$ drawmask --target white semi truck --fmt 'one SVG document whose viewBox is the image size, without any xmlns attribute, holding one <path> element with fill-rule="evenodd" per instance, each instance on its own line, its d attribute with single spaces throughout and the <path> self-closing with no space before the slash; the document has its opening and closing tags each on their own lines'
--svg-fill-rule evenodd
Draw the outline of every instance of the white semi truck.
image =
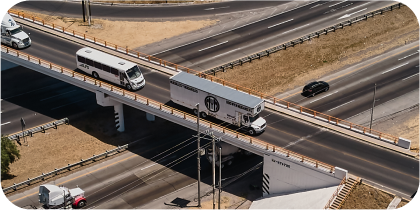
<svg viewBox="0 0 420 210">
<path fill-rule="evenodd" d="M 180 72 L 170 78 L 170 89 L 171 99 L 173 102 L 191 109 L 193 109 L 194 113 L 200 112 L 200 116 L 204 118 L 210 116 L 231 124 L 238 126 L 241 129 L 246 131 L 251 135 L 263 132 L 266 127 L 266 121 L 258 115 L 264 110 L 264 100 L 240 91 L 207 80 L 184 72 Z M 197 102 L 200 110 L 195 109 Z"/>
<path fill-rule="evenodd" d="M 84 191 L 78 187 L 77 188 L 69 189 L 63 186 L 59 186 L 46 184 L 39 187 L 39 203 L 43 204 L 43 208 L 52 209 L 61 208 L 65 208 L 71 205 L 78 208 L 83 208 L 86 204 L 86 199 L 84 196 Z"/>
<path fill-rule="evenodd" d="M 16 23 L 12 17 L 8 14 L 6 14 L 3 18 L 1 25 L 1 43 L 11 46 L 16 49 L 23 48 L 27 47 L 31 45 L 31 40 L 29 36 L 23 30 L 21 26 Z"/>
</svg>

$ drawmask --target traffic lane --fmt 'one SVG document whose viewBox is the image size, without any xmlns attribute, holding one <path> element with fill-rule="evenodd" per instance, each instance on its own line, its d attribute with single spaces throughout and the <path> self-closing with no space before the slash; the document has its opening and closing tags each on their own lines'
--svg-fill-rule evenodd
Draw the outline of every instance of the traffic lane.
<svg viewBox="0 0 420 210">
<path fill-rule="evenodd" d="M 370 71 L 354 76 L 350 76 L 346 78 L 346 81 L 335 81 L 331 84 L 328 92 L 323 92 L 313 97 L 306 98 L 302 96 L 301 97 L 299 105 L 324 113 L 341 118 L 345 118 L 366 110 L 370 108 L 373 96 L 374 88 L 374 84 L 377 83 L 377 93 L 376 97 L 377 101 L 376 105 L 379 105 L 418 88 L 418 84 L 414 83 L 416 78 L 418 82 L 418 77 L 413 76 L 414 75 L 418 74 L 418 58 L 413 58 L 409 64 L 402 66 L 399 64 L 392 65 L 390 64 L 385 68 L 380 67 L 387 64 L 385 62 L 379 66 L 375 66 L 368 69 Z M 357 104 L 357 107 L 351 106 Z M 411 75 L 413 78 L 409 78 Z"/>
<path fill-rule="evenodd" d="M 304 7 L 276 16 L 267 19 L 235 30 L 230 32 L 184 46 L 156 55 L 156 56 L 166 60 L 193 68 L 198 65 L 204 66 L 213 64 L 217 65 L 221 62 L 230 62 L 216 55 L 222 55 L 227 52 L 238 55 L 245 51 L 256 52 L 257 48 L 261 48 L 269 43 L 270 47 L 283 43 L 297 37 L 296 32 L 304 30 L 319 30 L 318 26 L 314 23 L 322 19 L 327 19 L 324 14 L 329 8 L 318 7 L 314 9 L 310 9 L 310 5 Z M 361 6 L 365 2 L 356 2 L 351 7 Z M 370 5 L 374 8 L 378 7 L 382 4 L 376 3 Z M 196 51 L 208 48 L 212 48 L 198 52 Z M 331 13 L 330 15 L 337 16 L 337 13 Z M 338 15 L 346 12 L 341 11 Z M 219 44 L 221 46 L 214 46 Z"/>
<path fill-rule="evenodd" d="M 228 2 L 222 2 L 207 4 L 200 4 L 177 6 L 140 6 L 127 7 L 121 6 L 105 6 L 92 4 L 91 7 L 92 16 L 97 18 L 116 19 L 123 19 L 131 21 L 142 18 L 169 18 L 190 17 L 205 16 L 228 13 L 238 12 L 246 10 L 256 9 L 268 7 L 275 7 L 290 2 L 290 1 L 232 1 Z M 80 3 L 49 1 L 23 1 L 12 7 L 15 9 L 23 9 L 41 13 L 46 13 L 54 15 L 58 15 L 72 17 L 81 18 L 82 6 Z"/>
<path fill-rule="evenodd" d="M 376 182 L 404 193 L 410 196 L 418 189 L 419 181 L 419 161 L 412 158 L 407 158 L 402 155 L 396 155 L 391 151 L 365 143 L 365 147 L 361 147 L 353 140 L 349 140 L 338 135 L 331 137 L 326 131 L 312 137 L 306 141 L 303 141 L 289 148 L 290 150 L 301 153 L 310 154 L 310 157 L 335 166 L 346 165 L 345 169 L 350 173 Z M 353 148 L 350 153 L 348 148 Z"/>
</svg>

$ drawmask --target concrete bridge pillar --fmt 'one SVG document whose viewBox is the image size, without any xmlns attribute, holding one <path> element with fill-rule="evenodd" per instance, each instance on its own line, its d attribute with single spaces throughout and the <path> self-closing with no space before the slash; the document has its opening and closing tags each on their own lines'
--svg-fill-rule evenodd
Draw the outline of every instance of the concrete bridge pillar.
<svg viewBox="0 0 420 210">
<path fill-rule="evenodd" d="M 121 132 L 125 131 L 124 118 L 123 108 L 123 104 L 117 101 L 110 99 L 106 94 L 99 91 L 96 91 L 96 99 L 98 104 L 102 106 L 114 106 L 114 111 L 115 123 L 116 129 L 120 132 Z"/>
<path fill-rule="evenodd" d="M 155 121 L 155 115 L 153 115 L 149 113 L 146 112 L 146 118 L 147 120 L 152 122 Z"/>
</svg>

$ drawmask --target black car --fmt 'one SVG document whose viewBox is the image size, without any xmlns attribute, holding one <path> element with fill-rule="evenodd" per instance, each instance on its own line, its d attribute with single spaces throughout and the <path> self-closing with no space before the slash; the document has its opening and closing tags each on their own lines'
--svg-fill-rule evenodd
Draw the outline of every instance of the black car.
<svg viewBox="0 0 420 210">
<path fill-rule="evenodd" d="M 321 81 L 314 81 L 316 82 L 312 82 L 306 85 L 303 89 L 302 95 L 307 96 L 314 96 L 319 93 L 328 91 L 329 87 L 329 85 L 327 82 Z"/>
</svg>

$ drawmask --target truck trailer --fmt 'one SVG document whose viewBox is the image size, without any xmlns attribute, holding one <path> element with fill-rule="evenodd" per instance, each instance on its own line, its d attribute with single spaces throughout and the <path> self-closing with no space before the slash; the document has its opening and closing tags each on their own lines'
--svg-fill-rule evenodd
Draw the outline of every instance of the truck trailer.
<svg viewBox="0 0 420 210">
<path fill-rule="evenodd" d="M 11 46 L 16 49 L 20 48 L 24 48 L 30 46 L 31 44 L 31 40 L 28 35 L 28 34 L 24 32 L 21 26 L 17 24 L 13 18 L 8 14 L 6 14 L 3 18 L 1 25 L 1 43 Z"/>
<path fill-rule="evenodd" d="M 266 120 L 258 115 L 264 110 L 264 100 L 246 93 L 207 80 L 185 72 L 181 72 L 169 78 L 170 80 L 170 88 L 171 100 L 175 103 L 186 107 L 192 109 L 195 114 L 199 113 L 202 118 L 209 116 L 213 117 L 236 126 L 252 135 L 263 132 L 266 127 Z M 199 103 L 199 110 L 195 107 Z"/>
</svg>

